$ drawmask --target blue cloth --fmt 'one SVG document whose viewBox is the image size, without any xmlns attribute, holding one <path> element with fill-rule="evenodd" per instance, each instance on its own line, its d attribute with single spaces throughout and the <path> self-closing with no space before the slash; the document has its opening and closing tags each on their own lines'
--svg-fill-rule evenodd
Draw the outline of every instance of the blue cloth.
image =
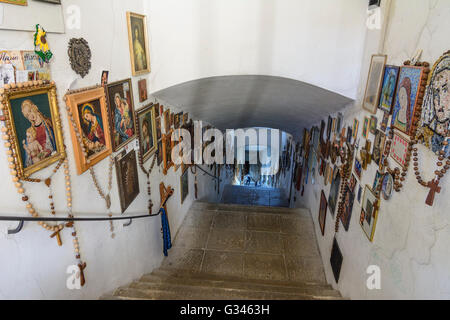
<svg viewBox="0 0 450 320">
<path fill-rule="evenodd" d="M 159 212 L 161 215 L 162 230 L 163 236 L 163 251 L 165 256 L 168 256 L 168 250 L 172 247 L 170 229 L 169 223 L 166 212 L 164 208 L 160 208 Z"/>
</svg>

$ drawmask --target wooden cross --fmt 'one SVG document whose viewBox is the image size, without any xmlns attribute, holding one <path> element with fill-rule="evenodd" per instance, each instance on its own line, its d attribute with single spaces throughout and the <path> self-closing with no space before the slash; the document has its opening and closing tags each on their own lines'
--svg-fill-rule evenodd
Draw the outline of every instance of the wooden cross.
<svg viewBox="0 0 450 320">
<path fill-rule="evenodd" d="M 83 263 L 78 264 L 78 266 L 80 270 L 80 285 L 84 287 L 85 281 L 84 269 L 86 268 L 86 264 L 85 262 Z"/>
<path fill-rule="evenodd" d="M 166 212 L 167 212 L 166 206 L 166 202 L 169 197 L 174 193 L 174 189 L 171 187 L 170 186 L 166 187 L 165 186 L 163 182 L 161 182 L 160 185 L 160 198 L 161 202 L 160 206 L 163 207 Z"/>
<path fill-rule="evenodd" d="M 430 189 L 430 190 L 425 203 L 430 206 L 432 206 L 434 202 L 435 195 L 436 193 L 440 193 L 441 189 L 441 187 L 439 187 L 439 180 L 433 180 L 428 182 L 428 186 Z"/>
<path fill-rule="evenodd" d="M 56 236 L 57 241 L 58 245 L 58 246 L 62 246 L 62 242 L 60 234 L 61 230 L 59 230 L 55 232 L 49 237 L 54 238 Z"/>
</svg>

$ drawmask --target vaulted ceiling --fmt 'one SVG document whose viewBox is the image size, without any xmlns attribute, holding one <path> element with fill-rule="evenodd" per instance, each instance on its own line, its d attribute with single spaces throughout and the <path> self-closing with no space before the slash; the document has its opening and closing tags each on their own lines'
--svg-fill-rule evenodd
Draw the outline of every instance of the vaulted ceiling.
<svg viewBox="0 0 450 320">
<path fill-rule="evenodd" d="M 221 130 L 251 127 L 265 127 L 283 130 L 299 138 L 304 127 L 309 127 L 327 116 L 344 108 L 352 100 L 339 94 L 327 90 L 304 82 L 281 77 L 257 75 L 235 75 L 204 78 L 183 83 L 152 93 L 155 97 L 163 103 L 176 106 L 189 113 L 192 118 L 207 121 Z"/>
</svg>

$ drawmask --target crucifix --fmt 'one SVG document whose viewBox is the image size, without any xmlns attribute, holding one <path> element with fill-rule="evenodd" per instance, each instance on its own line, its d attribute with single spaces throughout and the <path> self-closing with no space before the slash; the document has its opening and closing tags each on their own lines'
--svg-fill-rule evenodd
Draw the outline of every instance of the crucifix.
<svg viewBox="0 0 450 320">
<path fill-rule="evenodd" d="M 432 180 L 428 182 L 428 188 L 430 188 L 430 190 L 425 203 L 430 206 L 432 206 L 434 202 L 435 195 L 436 193 L 440 193 L 441 189 L 441 187 L 439 187 L 439 180 Z"/>
<path fill-rule="evenodd" d="M 78 266 L 80 270 L 80 275 L 79 273 L 80 279 L 80 285 L 84 287 L 85 281 L 84 269 L 86 268 L 86 264 L 85 262 L 83 263 L 78 264 Z"/>
<path fill-rule="evenodd" d="M 170 186 L 166 187 L 165 186 L 163 182 L 161 182 L 160 185 L 160 198 L 161 202 L 160 207 L 164 208 L 164 209 L 167 213 L 166 204 L 166 203 L 169 197 L 173 195 L 174 191 L 175 190 L 171 187 Z"/>
<path fill-rule="evenodd" d="M 52 238 L 56 237 L 58 245 L 58 246 L 62 246 L 62 242 L 61 238 L 60 233 L 62 230 L 63 229 L 59 230 L 58 230 L 51 235 L 50 237 Z"/>
</svg>

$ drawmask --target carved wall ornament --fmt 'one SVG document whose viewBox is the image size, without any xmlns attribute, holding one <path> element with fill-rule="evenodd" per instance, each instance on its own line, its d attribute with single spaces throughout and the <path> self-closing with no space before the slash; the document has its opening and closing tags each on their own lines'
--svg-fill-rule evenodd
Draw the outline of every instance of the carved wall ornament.
<svg viewBox="0 0 450 320">
<path fill-rule="evenodd" d="M 88 74 L 91 67 L 91 51 L 89 47 L 88 43 L 85 39 L 81 38 L 73 38 L 69 40 L 68 53 L 72 69 L 83 78 Z"/>
</svg>

